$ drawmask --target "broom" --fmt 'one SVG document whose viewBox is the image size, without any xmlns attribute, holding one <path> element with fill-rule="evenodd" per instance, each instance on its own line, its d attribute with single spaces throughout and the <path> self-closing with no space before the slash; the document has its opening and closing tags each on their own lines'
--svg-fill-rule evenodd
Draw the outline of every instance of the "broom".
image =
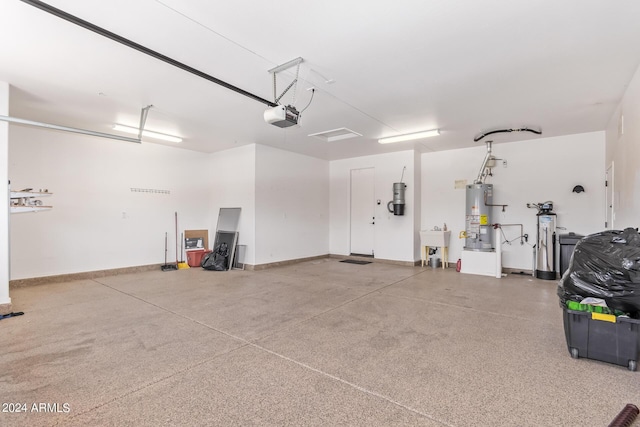
<svg viewBox="0 0 640 427">
<path fill-rule="evenodd" d="M 182 261 L 178 262 L 177 248 L 178 226 L 177 212 L 175 212 L 175 217 L 176 239 L 176 260 L 177 268 L 180 269 L 187 269 L 191 267 L 184 261 L 183 255 L 184 253 L 183 248 L 184 240 L 182 232 L 181 234 L 180 255 L 181 260 Z"/>
<path fill-rule="evenodd" d="M 167 250 L 168 252 L 167 246 L 168 238 L 168 234 L 169 233 L 165 232 L 165 261 L 164 265 L 161 266 L 161 270 L 164 271 L 176 270 L 177 269 L 176 265 L 170 264 L 167 263 Z"/>
<path fill-rule="evenodd" d="M 178 269 L 187 269 L 191 267 L 184 261 L 184 260 L 183 256 L 184 252 L 183 246 L 184 240 L 182 232 L 181 235 L 181 246 L 180 250 L 182 262 L 181 260 L 178 264 Z"/>
</svg>

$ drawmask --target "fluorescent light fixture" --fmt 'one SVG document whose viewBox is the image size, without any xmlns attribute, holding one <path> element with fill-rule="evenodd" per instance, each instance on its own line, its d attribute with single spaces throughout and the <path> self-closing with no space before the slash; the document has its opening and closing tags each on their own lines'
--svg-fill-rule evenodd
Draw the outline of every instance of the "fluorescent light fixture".
<svg viewBox="0 0 640 427">
<path fill-rule="evenodd" d="M 182 138 L 170 135 L 160 133 L 146 130 L 143 130 L 142 135 L 148 137 L 167 141 L 171 142 L 178 143 L 182 142 Z M 139 129 L 134 127 L 126 126 L 117 124 L 113 124 L 113 130 L 120 131 L 136 135 L 140 134 L 139 133 Z"/>
<path fill-rule="evenodd" d="M 435 130 L 424 131 L 413 133 L 384 138 L 379 139 L 378 142 L 381 144 L 392 143 L 413 140 L 425 138 L 440 135 L 439 129 L 433 129 Z"/>
</svg>

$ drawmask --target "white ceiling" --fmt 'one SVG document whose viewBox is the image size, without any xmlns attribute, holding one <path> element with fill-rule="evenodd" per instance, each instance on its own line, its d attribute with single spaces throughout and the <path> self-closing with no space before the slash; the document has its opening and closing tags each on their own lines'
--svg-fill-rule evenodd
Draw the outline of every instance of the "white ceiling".
<svg viewBox="0 0 640 427">
<path fill-rule="evenodd" d="M 114 122 L 137 127 L 141 108 L 151 103 L 146 129 L 183 136 L 182 148 L 213 152 L 256 142 L 329 160 L 415 148 L 424 152 L 483 145 L 473 136 L 492 129 L 530 127 L 542 129 L 544 137 L 603 130 L 640 62 L 640 2 L 632 0 L 549 0 L 527 1 L 489 0 L 363 0 L 341 1 L 293 0 L 244 0 L 224 1 L 192 0 L 47 0 L 49 4 L 263 98 L 273 100 L 272 79 L 267 69 L 303 56 L 295 105 L 300 109 L 310 100 L 310 87 L 317 88 L 313 101 L 296 128 L 282 129 L 265 123 L 262 115 L 267 106 L 122 45 L 17 0 L 0 0 L 0 80 L 12 84 L 10 116 L 109 133 Z M 385 145 L 376 143 L 379 137 L 439 128 L 441 136 L 417 141 Z M 363 137 L 327 142 L 306 135 L 343 127 L 359 132 Z M 495 143 L 540 137 L 532 133 L 492 135 Z M 291 82 L 293 69 L 278 75 L 278 91 Z M 290 93 L 282 101 L 292 103 Z"/>
</svg>

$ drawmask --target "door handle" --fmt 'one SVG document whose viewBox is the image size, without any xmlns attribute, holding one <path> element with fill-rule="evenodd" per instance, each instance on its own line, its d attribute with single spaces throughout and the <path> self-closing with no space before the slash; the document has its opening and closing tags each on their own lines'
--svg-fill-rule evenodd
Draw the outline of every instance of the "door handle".
<svg viewBox="0 0 640 427">
<path fill-rule="evenodd" d="M 370 224 L 375 224 L 375 222 L 371 222 Z"/>
</svg>

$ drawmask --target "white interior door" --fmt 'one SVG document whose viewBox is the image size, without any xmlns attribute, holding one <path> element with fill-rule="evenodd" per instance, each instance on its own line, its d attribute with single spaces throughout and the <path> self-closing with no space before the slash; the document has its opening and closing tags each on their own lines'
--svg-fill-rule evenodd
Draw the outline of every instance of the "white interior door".
<svg viewBox="0 0 640 427">
<path fill-rule="evenodd" d="M 351 170 L 351 203 L 350 252 L 353 254 L 370 255 L 374 255 L 374 237 L 375 215 L 374 168 L 364 168 Z"/>
<path fill-rule="evenodd" d="M 610 166 L 607 168 L 605 180 L 606 201 L 605 210 L 606 208 L 605 227 L 607 229 L 613 229 L 614 225 L 614 199 L 613 201 L 614 188 L 613 176 L 614 168 L 613 161 Z"/>
</svg>

